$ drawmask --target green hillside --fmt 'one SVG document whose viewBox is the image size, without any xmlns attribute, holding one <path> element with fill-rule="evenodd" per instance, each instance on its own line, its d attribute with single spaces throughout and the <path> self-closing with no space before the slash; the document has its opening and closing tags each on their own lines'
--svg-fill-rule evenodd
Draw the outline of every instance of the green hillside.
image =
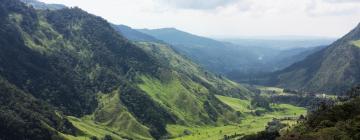
<svg viewBox="0 0 360 140">
<path fill-rule="evenodd" d="M 358 59 L 360 54 L 360 50 L 358 46 L 358 41 L 360 38 L 360 26 L 358 26 L 349 33 L 329 46 L 320 51 L 313 54 L 309 56 L 304 60 L 294 64 L 287 68 L 274 74 L 273 78 L 269 80 L 275 85 L 283 87 L 288 88 L 311 92 L 321 92 L 337 94 L 342 94 L 349 89 L 355 85 L 359 84 L 360 74 L 359 63 Z"/>
<path fill-rule="evenodd" d="M 277 122 L 285 127 L 275 130 L 281 134 L 280 139 L 317 139 L 358 139 L 359 105 L 359 88 L 355 88 L 349 93 L 349 97 L 335 96 L 298 95 L 294 98 L 284 98 L 286 103 L 293 103 L 287 100 L 298 100 L 315 99 L 307 102 L 305 106 L 310 106 L 309 114 L 305 108 L 283 103 L 281 99 L 277 100 L 272 96 L 291 96 L 301 92 L 290 90 L 295 89 L 303 91 L 338 93 L 358 83 L 360 62 L 356 61 L 359 55 L 360 26 L 333 44 L 284 70 L 276 73 L 270 79 L 275 85 L 289 89 L 248 85 L 245 87 L 222 76 L 208 71 L 180 54 L 169 45 L 131 29 L 110 24 L 105 19 L 88 13 L 79 8 L 48 8 L 46 4 L 31 0 L 26 4 L 18 0 L 0 0 L 0 140 L 81 140 L 85 139 L 98 140 L 150 140 L 155 139 L 200 140 L 239 139 L 266 134 L 272 122 Z M 199 37 L 200 42 L 217 46 L 219 42 Z M 148 38 L 143 40 L 127 40 L 126 34 L 136 35 L 132 38 Z M 187 43 L 194 43 L 192 34 L 186 34 Z M 300 115 L 310 114 L 305 118 L 298 119 Z M 122 32 L 121 28 L 125 28 L 128 32 Z M 33 4 L 40 4 L 39 8 Z"/>
<path fill-rule="evenodd" d="M 3 110 L 13 112 L 8 114 L 7 118 L 13 117 L 21 124 L 12 126 L 10 121 L 4 121 L 1 126 L 4 135 L 0 135 L 0 139 L 18 139 L 18 136 L 26 136 L 30 139 L 53 139 L 58 138 L 69 139 L 98 138 L 111 137 L 115 139 L 131 138 L 136 139 L 157 139 L 164 138 L 170 135 L 167 129 L 167 125 L 180 125 L 186 127 L 194 125 L 205 125 L 209 126 L 222 125 L 237 122 L 239 118 L 233 109 L 219 100 L 215 95 L 223 95 L 246 99 L 250 99 L 253 93 L 240 85 L 222 77 L 203 70 L 198 66 L 180 55 L 164 44 L 128 41 L 105 20 L 76 8 L 66 8 L 58 10 L 36 10 L 16 0 L 1 0 L 0 7 L 0 76 L 9 84 L 1 85 L 1 89 L 9 85 L 17 92 L 22 92 L 21 96 L 29 96 L 29 98 L 19 98 L 0 99 L 4 106 L 13 107 Z M 30 102 L 38 101 L 46 107 L 44 109 L 27 105 L 11 106 L 21 100 Z M 21 120 L 28 121 L 35 123 L 26 129 L 38 128 L 42 131 L 35 131 L 30 134 L 22 129 Z M 26 117 L 26 114 L 35 114 L 41 117 Z M 12 95 L 12 92 L 5 91 L 1 94 Z M 24 113 L 15 110 L 26 110 Z"/>
</svg>

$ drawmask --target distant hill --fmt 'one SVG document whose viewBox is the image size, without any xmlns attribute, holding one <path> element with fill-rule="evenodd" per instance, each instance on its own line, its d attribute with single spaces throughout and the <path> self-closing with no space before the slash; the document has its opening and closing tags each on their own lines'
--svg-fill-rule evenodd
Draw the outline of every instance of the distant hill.
<svg viewBox="0 0 360 140">
<path fill-rule="evenodd" d="M 264 63 L 262 68 L 266 70 L 259 69 L 261 70 L 254 69 L 251 71 L 243 71 L 235 70 L 228 73 L 227 72 L 227 76 L 233 80 L 234 80 L 241 83 L 256 84 L 268 84 L 269 80 L 268 76 L 273 74 L 273 72 L 279 71 L 295 63 L 304 59 L 308 56 L 326 47 L 327 46 L 317 46 L 319 47 L 303 48 L 299 48 L 284 50 L 282 50 L 275 54 L 272 59 L 265 61 L 267 63 Z M 268 69 L 271 68 L 270 70 Z"/>
<path fill-rule="evenodd" d="M 332 44 L 325 48 L 309 56 L 302 61 L 298 62 L 283 70 L 276 73 L 272 80 L 276 85 L 288 88 L 316 92 L 341 93 L 360 83 L 360 61 L 358 61 L 360 58 L 360 26 L 358 26 L 346 35 Z"/>
<path fill-rule="evenodd" d="M 154 30 L 144 29 L 138 30 L 165 42 L 171 44 L 174 49 L 183 54 L 204 67 L 205 68 L 214 72 L 227 75 L 231 78 L 236 80 L 236 77 L 243 77 L 240 75 L 248 75 L 249 73 L 270 72 L 282 69 L 304 58 L 301 54 L 303 52 L 310 51 L 314 48 L 300 48 L 283 50 L 282 48 L 263 46 L 254 46 L 250 44 L 235 45 L 233 44 L 195 35 L 178 30 L 174 28 L 165 28 L 161 29 L 152 29 Z"/>
<path fill-rule="evenodd" d="M 227 42 L 229 42 L 242 46 L 246 45 L 247 46 L 254 46 L 252 47 L 264 46 L 274 48 L 284 49 L 303 48 L 318 46 L 325 46 L 329 45 L 335 41 L 337 39 L 330 38 L 310 37 L 289 37 L 283 36 L 285 37 L 277 37 L 269 38 L 271 37 L 257 38 L 250 38 L 230 39 L 221 39 Z"/>
<path fill-rule="evenodd" d="M 226 45 L 222 42 L 211 39 L 195 35 L 182 31 L 178 30 L 174 28 L 162 28 L 160 29 L 151 29 L 153 30 L 147 29 L 141 29 L 137 31 L 139 31 L 152 36 L 159 39 L 164 41 L 170 44 L 177 46 L 186 46 L 191 47 L 189 46 L 196 47 L 223 47 Z"/>
<path fill-rule="evenodd" d="M 162 42 L 157 39 L 151 36 L 144 33 L 143 33 L 131 28 L 131 27 L 124 25 L 113 25 L 115 24 L 112 25 L 115 30 L 119 32 L 127 38 L 127 39 L 135 41 L 143 41 L 158 42 Z"/>
</svg>

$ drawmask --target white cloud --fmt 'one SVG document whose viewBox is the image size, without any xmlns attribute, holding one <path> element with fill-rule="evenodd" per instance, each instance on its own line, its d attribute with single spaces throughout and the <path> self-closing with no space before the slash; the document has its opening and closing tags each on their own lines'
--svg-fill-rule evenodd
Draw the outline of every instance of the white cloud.
<svg viewBox="0 0 360 140">
<path fill-rule="evenodd" d="M 201 0 L 155 0 L 158 2 L 171 6 L 178 8 L 189 9 L 213 9 L 218 7 L 227 5 L 234 2 L 238 1 L 240 0 L 205 0 L 207 1 Z"/>
<path fill-rule="evenodd" d="M 358 0 L 323 0 L 326 2 L 339 3 L 359 3 L 360 1 Z"/>
<path fill-rule="evenodd" d="M 114 23 L 128 25 L 137 28 L 150 28 L 173 27 L 197 34 L 208 36 L 224 36 L 228 37 L 245 36 L 297 35 L 306 36 L 334 36 L 338 37 L 346 33 L 360 22 L 360 3 L 356 0 L 320 0 L 227 0 L 130 0 L 41 0 L 45 2 L 62 3 L 71 6 L 77 6 L 89 12 L 103 17 Z"/>
<path fill-rule="evenodd" d="M 309 14 L 312 16 L 342 16 L 355 15 L 359 15 L 360 13 L 360 1 L 358 0 L 354 1 L 356 0 L 326 0 L 322 1 L 316 0 L 312 0 L 310 4 L 308 5 L 307 10 L 308 14 Z"/>
</svg>

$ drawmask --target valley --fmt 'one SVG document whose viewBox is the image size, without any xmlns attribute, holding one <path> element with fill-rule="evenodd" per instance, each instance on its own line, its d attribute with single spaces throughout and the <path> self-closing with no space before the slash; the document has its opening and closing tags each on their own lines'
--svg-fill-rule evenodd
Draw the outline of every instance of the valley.
<svg viewBox="0 0 360 140">
<path fill-rule="evenodd" d="M 253 113 L 257 110 L 262 110 L 262 108 L 250 109 L 250 102 L 234 98 L 223 96 L 217 96 L 220 100 L 227 104 L 237 111 L 241 112 L 241 118 L 242 118 L 240 122 L 223 126 L 214 127 L 210 126 L 206 127 L 202 126 L 203 127 L 195 126 L 191 127 L 175 126 L 168 126 L 168 129 L 171 134 L 175 136 L 183 135 L 187 129 L 191 134 L 179 137 L 173 138 L 176 140 L 188 140 L 201 139 L 216 140 L 223 139 L 224 135 L 231 136 L 229 135 L 239 134 L 238 139 L 245 135 L 254 134 L 261 131 L 264 131 L 267 124 L 269 122 L 275 118 L 280 119 L 291 117 L 297 118 L 301 115 L 306 115 L 306 108 L 298 107 L 286 104 L 274 104 L 270 107 L 275 111 L 267 111 L 260 115 L 256 115 Z M 297 119 L 292 120 L 285 120 L 281 122 L 290 126 L 296 124 Z"/>
<path fill-rule="evenodd" d="M 229 97 L 225 96 L 217 95 L 216 97 L 223 102 L 228 105 L 233 109 L 241 114 L 241 119 L 239 122 L 235 122 L 218 126 L 206 125 L 167 125 L 166 129 L 169 133 L 168 139 L 181 140 L 190 140 L 199 139 L 216 140 L 223 139 L 225 135 L 229 136 L 231 135 L 238 134 L 240 139 L 243 136 L 256 133 L 264 130 L 268 122 L 271 122 L 274 118 L 282 120 L 281 122 L 287 125 L 287 127 L 297 124 L 298 119 L 300 115 L 306 115 L 306 109 L 302 107 L 297 107 L 292 105 L 286 104 L 272 104 L 270 108 L 274 109 L 270 111 L 266 111 L 266 109 L 260 107 L 254 108 L 251 107 L 251 103 L 247 100 L 243 100 L 236 98 Z M 139 134 L 139 128 L 135 128 L 138 130 L 132 130 L 132 128 L 124 128 L 124 130 L 119 130 L 115 127 L 109 128 L 107 123 L 100 123 L 94 122 L 92 116 L 86 116 L 81 118 L 71 117 L 69 115 L 68 119 L 79 129 L 84 133 L 79 136 L 75 136 L 65 135 L 63 136 L 73 139 L 89 139 L 92 137 L 103 137 L 106 135 L 110 135 L 114 140 L 126 138 L 128 136 L 138 139 L 151 139 L 151 136 L 145 132 Z M 261 114 L 256 115 L 255 112 L 260 110 L 263 111 Z M 126 123 L 122 123 L 122 125 L 128 126 L 132 124 Z M 131 133 L 135 131 L 138 133 Z M 285 119 L 290 118 L 292 119 Z"/>
<path fill-rule="evenodd" d="M 215 39 L 198 35 L 175 28 L 137 29 L 116 22 L 91 10 L 75 5 L 50 4 L 45 0 L 0 0 L 0 140 L 188 140 L 324 140 L 335 140 L 339 139 L 354 140 L 360 139 L 360 85 L 360 34 L 360 24 L 344 36 L 336 40 L 328 37 L 274 37 L 258 39 L 231 38 Z M 192 6 L 176 3 L 174 7 L 191 13 Z M 122 13 L 116 19 L 129 20 L 134 17 L 121 17 Z M 201 11 L 211 11 L 204 6 Z"/>
</svg>

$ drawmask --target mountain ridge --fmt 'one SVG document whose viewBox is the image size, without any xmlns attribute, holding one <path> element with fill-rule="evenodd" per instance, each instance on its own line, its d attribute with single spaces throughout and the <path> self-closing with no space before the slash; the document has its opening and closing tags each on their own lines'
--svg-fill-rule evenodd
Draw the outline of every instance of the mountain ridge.
<svg viewBox="0 0 360 140">
<path fill-rule="evenodd" d="M 359 71 L 358 62 L 356 61 L 359 56 L 360 51 L 359 48 L 352 42 L 360 39 L 360 27 L 359 25 L 352 30 L 342 38 L 336 41 L 332 44 L 318 52 L 309 56 L 304 60 L 296 63 L 289 67 L 275 74 L 276 75 L 273 80 L 277 82 L 279 86 L 296 89 L 317 92 L 326 92 L 342 94 L 339 92 L 345 91 L 358 84 L 359 74 L 356 72 Z M 291 74 L 291 78 L 289 77 Z"/>
<path fill-rule="evenodd" d="M 61 9 L 66 8 L 66 6 L 61 4 L 49 4 L 42 2 L 41 2 L 37 0 L 20 0 L 23 2 L 27 4 L 28 5 L 32 6 L 36 9 L 40 9 L 45 10 L 49 9 L 50 10 L 57 10 Z"/>
<path fill-rule="evenodd" d="M 135 41 L 143 41 L 156 42 L 160 42 L 160 40 L 157 40 L 157 39 L 153 37 L 143 33 L 131 28 L 131 27 L 124 25 L 117 25 L 113 24 L 114 29 L 121 33 L 123 35 L 127 37 L 127 39 Z"/>
<path fill-rule="evenodd" d="M 219 41 L 216 41 L 216 40 L 203 37 L 189 33 L 179 30 L 175 28 L 162 28 L 158 29 L 139 29 L 137 30 L 146 34 L 150 34 L 150 35 L 155 37 L 156 38 L 160 38 L 167 41 L 169 44 L 173 44 L 180 45 L 180 44 L 189 45 L 194 43 L 198 45 L 199 46 L 205 46 L 218 47 L 222 47 L 223 45 L 224 44 Z M 166 36 L 170 34 L 173 36 Z"/>
</svg>

